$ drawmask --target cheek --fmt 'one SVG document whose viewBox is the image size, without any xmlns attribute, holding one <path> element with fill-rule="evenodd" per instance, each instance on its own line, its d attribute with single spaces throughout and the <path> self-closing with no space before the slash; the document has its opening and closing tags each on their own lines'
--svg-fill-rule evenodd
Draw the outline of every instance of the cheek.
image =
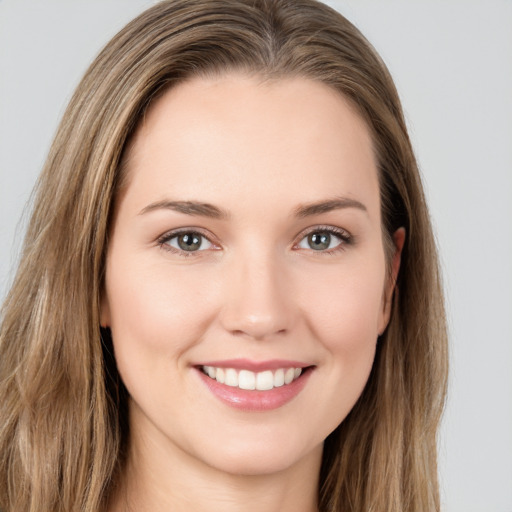
<svg viewBox="0 0 512 512">
<path fill-rule="evenodd" d="M 380 283 L 384 278 L 384 272 L 378 271 L 335 273 L 331 275 L 328 285 L 312 287 L 307 313 L 309 328 L 322 346 L 325 356 L 322 361 L 322 375 L 325 400 L 318 404 L 318 416 L 325 418 L 330 432 L 342 422 L 356 403 L 366 384 L 373 365 L 378 337 L 378 320 L 382 304 L 382 287 Z"/>
<path fill-rule="evenodd" d="M 334 267 L 327 273 L 317 276 L 310 272 L 301 285 L 302 308 L 312 330 L 330 352 L 336 353 L 342 352 L 347 356 L 355 356 L 369 345 L 373 345 L 378 335 L 379 321 L 382 310 L 383 286 L 385 272 L 384 265 L 376 264 L 371 265 L 363 264 L 344 267 Z"/>
<path fill-rule="evenodd" d="M 122 263 L 118 257 L 115 265 L 107 269 L 107 295 L 111 319 L 110 321 L 117 358 L 120 366 L 124 358 L 142 357 L 157 354 L 164 357 L 160 359 L 174 360 L 198 340 L 212 317 L 214 301 L 211 296 L 211 288 L 204 286 L 204 273 L 178 269 L 170 272 L 168 264 L 149 264 L 136 259 Z"/>
</svg>

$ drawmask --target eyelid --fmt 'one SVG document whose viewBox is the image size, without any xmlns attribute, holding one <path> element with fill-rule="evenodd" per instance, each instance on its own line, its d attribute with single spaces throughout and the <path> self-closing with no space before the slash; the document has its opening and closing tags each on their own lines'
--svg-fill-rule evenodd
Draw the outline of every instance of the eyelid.
<svg viewBox="0 0 512 512">
<path fill-rule="evenodd" d="M 330 225 L 315 225 L 317 226 L 312 226 L 302 231 L 297 237 L 296 241 L 292 247 L 299 250 L 304 250 L 318 253 L 319 254 L 332 254 L 340 250 L 344 250 L 347 245 L 353 244 L 354 240 L 354 236 L 349 232 L 346 229 Z M 305 249 L 298 247 L 299 243 L 306 237 L 315 232 L 327 232 L 337 237 L 342 241 L 339 245 L 331 249 L 320 251 L 315 251 L 312 249 Z"/>
<path fill-rule="evenodd" d="M 219 244 L 215 242 L 212 234 L 201 228 L 195 227 L 184 227 L 170 230 L 166 232 L 157 238 L 156 243 L 163 249 L 170 252 L 184 257 L 197 256 L 209 250 L 220 250 Z M 197 234 L 205 238 L 212 246 L 211 248 L 203 250 L 189 252 L 175 248 L 167 243 L 172 239 L 182 234 Z"/>
<path fill-rule="evenodd" d="M 215 241 L 215 237 L 213 235 L 202 228 L 194 227 L 183 227 L 170 230 L 166 232 L 157 238 L 156 242 L 162 249 L 179 255 L 184 257 L 197 256 L 210 250 L 220 250 L 221 248 L 219 243 Z M 315 225 L 304 230 L 297 236 L 292 248 L 294 249 L 315 252 L 319 254 L 332 254 L 340 250 L 344 250 L 346 246 L 354 243 L 354 236 L 344 228 L 330 225 Z M 300 242 L 306 237 L 314 232 L 327 232 L 339 238 L 342 242 L 334 248 L 322 251 L 315 251 L 312 249 L 305 249 L 298 247 Z M 170 246 L 167 242 L 173 238 L 185 233 L 195 233 L 205 238 L 213 246 L 207 250 L 193 251 L 188 252 Z"/>
</svg>

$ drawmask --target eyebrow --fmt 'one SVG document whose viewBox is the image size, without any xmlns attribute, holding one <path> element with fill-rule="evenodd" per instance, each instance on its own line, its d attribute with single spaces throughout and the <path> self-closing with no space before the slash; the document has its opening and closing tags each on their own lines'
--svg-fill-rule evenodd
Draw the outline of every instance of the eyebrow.
<svg viewBox="0 0 512 512">
<path fill-rule="evenodd" d="M 162 200 L 150 204 L 142 209 L 139 213 L 139 216 L 156 210 L 165 209 L 172 210 L 183 214 L 224 220 L 229 218 L 230 214 L 226 211 L 218 207 L 208 203 L 192 201 L 178 201 Z M 321 214 L 340 209 L 353 208 L 367 212 L 365 205 L 356 200 L 348 198 L 335 198 L 333 199 L 300 205 L 294 209 L 294 216 L 300 218 L 304 218 Z"/>
<path fill-rule="evenodd" d="M 177 201 L 163 200 L 151 204 L 143 208 L 138 214 L 141 215 L 157 210 L 166 209 L 193 216 L 201 216 L 216 219 L 227 219 L 229 216 L 228 212 L 208 203 L 192 201 Z"/>
<path fill-rule="evenodd" d="M 329 200 L 316 202 L 298 206 L 294 211 L 295 216 L 299 218 L 303 218 L 321 214 L 340 209 L 353 208 L 366 212 L 368 211 L 364 204 L 356 200 L 349 198 L 341 197 L 339 198 L 334 198 Z"/>
</svg>

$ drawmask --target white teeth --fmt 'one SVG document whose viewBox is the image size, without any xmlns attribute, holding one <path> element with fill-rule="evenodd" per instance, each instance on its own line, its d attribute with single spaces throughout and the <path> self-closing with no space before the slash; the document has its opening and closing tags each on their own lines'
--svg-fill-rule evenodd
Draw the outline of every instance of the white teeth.
<svg viewBox="0 0 512 512">
<path fill-rule="evenodd" d="M 247 370 L 241 370 L 238 376 L 239 383 L 238 385 L 240 389 L 251 390 L 256 389 L 256 378 L 255 373 Z"/>
<path fill-rule="evenodd" d="M 287 369 L 284 376 L 284 380 L 285 384 L 289 384 L 293 381 L 295 372 L 294 369 L 295 368 L 291 368 Z"/>
<path fill-rule="evenodd" d="M 274 387 L 280 387 L 284 385 L 284 369 L 279 369 L 275 372 L 274 377 Z"/>
<path fill-rule="evenodd" d="M 256 390 L 271 390 L 274 386 L 274 377 L 272 371 L 268 370 L 268 371 L 259 372 L 256 376 Z"/>
<path fill-rule="evenodd" d="M 205 366 L 204 369 L 205 371 L 210 377 L 215 379 L 216 375 L 216 368 L 209 366 Z"/>
<path fill-rule="evenodd" d="M 215 379 L 220 383 L 224 383 L 225 379 L 225 373 L 224 369 L 220 368 L 217 368 L 216 370 L 216 374 Z"/>
<path fill-rule="evenodd" d="M 302 372 L 302 368 L 281 368 L 274 371 L 267 370 L 256 373 L 248 370 L 242 370 L 238 371 L 232 368 L 219 368 L 211 366 L 203 366 L 203 372 L 211 378 L 216 380 L 220 383 L 233 387 L 237 387 L 244 390 L 255 390 L 264 391 L 290 384 L 292 382 L 300 376 Z"/>
<path fill-rule="evenodd" d="M 238 381 L 238 375 L 236 371 L 236 370 L 230 368 L 225 370 L 225 379 L 224 383 L 229 386 L 234 387 L 238 387 L 239 382 Z"/>
</svg>

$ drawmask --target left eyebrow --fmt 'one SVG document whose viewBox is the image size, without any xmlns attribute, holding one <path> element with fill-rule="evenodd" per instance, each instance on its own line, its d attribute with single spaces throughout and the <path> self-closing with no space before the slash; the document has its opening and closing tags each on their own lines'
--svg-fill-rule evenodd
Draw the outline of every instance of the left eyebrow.
<svg viewBox="0 0 512 512">
<path fill-rule="evenodd" d="M 303 218 L 321 214 L 340 209 L 353 208 L 366 212 L 368 211 L 364 204 L 354 199 L 342 197 L 298 206 L 294 211 L 294 215 L 299 218 Z"/>
</svg>

